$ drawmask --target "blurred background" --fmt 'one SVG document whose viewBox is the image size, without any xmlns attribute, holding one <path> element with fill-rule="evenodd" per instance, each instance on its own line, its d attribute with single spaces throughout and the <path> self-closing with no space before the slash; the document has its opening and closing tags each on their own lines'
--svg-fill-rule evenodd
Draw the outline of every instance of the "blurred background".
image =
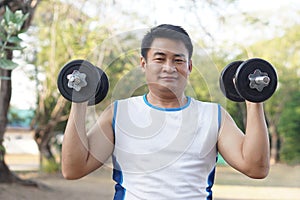
<svg viewBox="0 0 300 200">
<path fill-rule="evenodd" d="M 162 1 L 152 0 L 143 1 L 132 0 L 0 0 L 0 154 L 0 182 L 7 194 L 0 192 L 0 196 L 9 194 L 14 199 L 23 199 L 19 196 L 15 196 L 6 185 L 30 179 L 34 182 L 43 182 L 55 188 L 55 183 L 61 183 L 67 192 L 73 187 L 72 193 L 80 192 L 86 195 L 83 191 L 74 188 L 86 181 L 91 189 L 97 183 L 93 177 L 97 177 L 99 184 L 110 185 L 111 189 L 95 190 L 95 196 L 111 199 L 113 184 L 110 180 L 110 164 L 103 169 L 67 187 L 60 175 L 60 151 L 64 130 L 68 116 L 70 105 L 57 91 L 57 75 L 64 64 L 73 59 L 86 59 L 105 71 L 109 78 L 110 88 L 108 95 L 104 101 L 97 105 L 89 108 L 88 124 L 91 125 L 104 108 L 116 99 L 147 93 L 143 76 L 139 69 L 140 47 L 141 38 L 149 28 L 164 23 L 169 23 L 182 26 L 190 35 L 194 44 L 195 52 L 193 56 L 194 69 L 190 77 L 187 94 L 202 101 L 218 102 L 228 110 L 241 129 L 245 129 L 245 104 L 228 101 L 221 93 L 218 82 L 221 70 L 229 63 L 235 60 L 244 60 L 255 57 L 267 60 L 276 68 L 279 78 L 278 88 L 274 95 L 264 103 L 267 123 L 269 128 L 271 149 L 270 161 L 272 165 L 269 177 L 262 181 L 250 180 L 228 167 L 225 161 L 220 157 L 218 164 L 215 189 L 217 199 L 298 199 L 300 195 L 300 176 L 299 172 L 300 154 L 300 1 L 294 0 L 224 0 L 220 1 L 212 0 L 166 0 Z M 16 188 L 24 194 L 29 190 Z M 248 192 L 243 192 L 242 188 L 249 188 Z"/>
</svg>

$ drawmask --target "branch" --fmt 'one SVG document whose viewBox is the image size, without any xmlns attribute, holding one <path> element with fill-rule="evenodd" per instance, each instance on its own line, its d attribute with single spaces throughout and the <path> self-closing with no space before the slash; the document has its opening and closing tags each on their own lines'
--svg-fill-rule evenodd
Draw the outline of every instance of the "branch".
<svg viewBox="0 0 300 200">
<path fill-rule="evenodd" d="M 65 107 L 66 101 L 63 97 L 64 96 L 60 95 L 54 108 L 51 114 L 51 119 L 55 119 L 59 117 L 61 114 L 64 107 Z"/>
<path fill-rule="evenodd" d="M 9 3 L 13 1 L 14 0 L 5 0 L 1 2 L 0 3 L 0 8 L 5 6 L 9 4 Z"/>
<path fill-rule="evenodd" d="M 58 119 L 59 123 L 60 122 L 68 120 L 69 116 L 70 115 L 65 115 L 63 116 L 62 116 L 59 118 Z"/>
</svg>

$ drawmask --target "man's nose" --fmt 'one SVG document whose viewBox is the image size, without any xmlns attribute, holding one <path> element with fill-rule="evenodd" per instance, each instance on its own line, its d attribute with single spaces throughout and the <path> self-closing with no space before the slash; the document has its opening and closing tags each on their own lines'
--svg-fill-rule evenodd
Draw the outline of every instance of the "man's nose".
<svg viewBox="0 0 300 200">
<path fill-rule="evenodd" d="M 168 60 L 167 60 L 163 67 L 164 70 L 168 72 L 172 72 L 176 71 L 176 68 L 174 63 L 172 62 L 174 61 Z"/>
</svg>

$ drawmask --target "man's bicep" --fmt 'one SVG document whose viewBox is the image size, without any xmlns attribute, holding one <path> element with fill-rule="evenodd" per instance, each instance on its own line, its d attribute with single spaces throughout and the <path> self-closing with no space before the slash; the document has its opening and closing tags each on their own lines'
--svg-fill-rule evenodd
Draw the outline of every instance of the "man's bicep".
<svg viewBox="0 0 300 200">
<path fill-rule="evenodd" d="M 114 135 L 112 126 L 113 108 L 114 107 L 110 106 L 100 115 L 97 121 L 93 127 L 91 129 L 88 134 L 89 140 L 89 152 L 92 157 L 91 160 L 95 159 L 93 163 L 97 164 L 96 160 L 97 161 L 101 163 L 101 165 L 107 161 L 107 160 L 111 155 L 113 151 L 114 145 Z"/>
</svg>

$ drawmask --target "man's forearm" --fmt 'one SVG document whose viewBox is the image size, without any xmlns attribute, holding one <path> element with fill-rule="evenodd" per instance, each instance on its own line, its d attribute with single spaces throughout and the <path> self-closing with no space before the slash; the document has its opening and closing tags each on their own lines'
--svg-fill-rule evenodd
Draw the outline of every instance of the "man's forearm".
<svg viewBox="0 0 300 200">
<path fill-rule="evenodd" d="M 247 110 L 246 136 L 243 145 L 243 153 L 245 161 L 249 164 L 249 168 L 255 173 L 262 174 L 268 173 L 269 167 L 269 150 L 270 152 L 268 132 L 262 103 L 254 103 L 246 102 Z"/>
<path fill-rule="evenodd" d="M 62 148 L 62 170 L 71 170 L 69 169 L 75 170 L 81 167 L 80 165 L 84 164 L 86 162 L 88 155 L 88 139 L 86 133 L 85 126 L 86 112 L 87 106 L 85 103 L 81 104 L 74 104 L 73 102 L 69 118 L 66 128 Z"/>
</svg>

